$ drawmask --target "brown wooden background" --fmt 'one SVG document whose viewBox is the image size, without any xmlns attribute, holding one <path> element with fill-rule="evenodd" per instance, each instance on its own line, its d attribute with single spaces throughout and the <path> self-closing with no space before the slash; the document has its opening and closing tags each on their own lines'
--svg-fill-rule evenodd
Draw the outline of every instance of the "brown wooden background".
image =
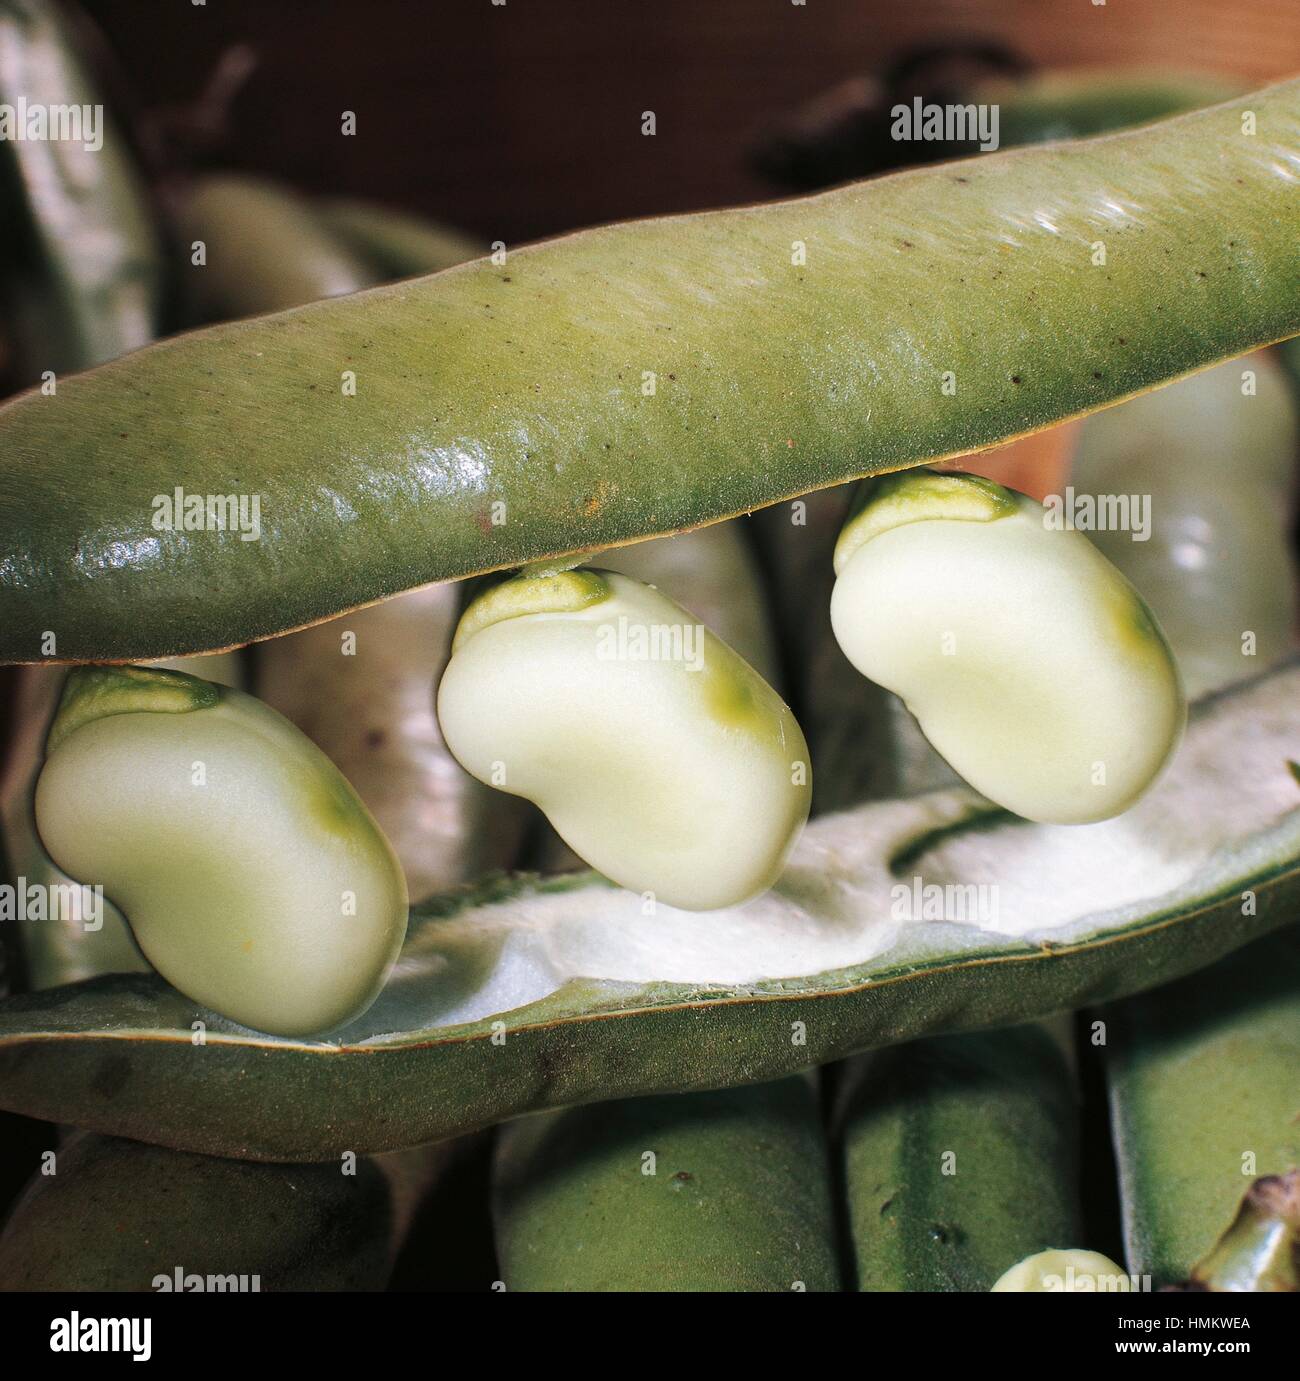
<svg viewBox="0 0 1300 1381">
<path fill-rule="evenodd" d="M 260 66 L 233 107 L 226 161 L 290 178 L 313 190 L 367 195 L 443 217 L 487 236 L 512 242 L 604 220 L 756 199 L 772 193 L 743 166 L 746 143 L 766 117 L 847 76 L 874 69 L 913 44 L 947 38 L 995 37 L 1044 65 L 1102 62 L 1216 69 L 1262 83 L 1300 71 L 1300 0 L 962 0 L 610 0 L 265 0 L 86 0 L 85 6 L 108 33 L 133 88 L 148 105 L 192 99 L 225 46 L 247 41 L 259 52 Z M 358 136 L 341 138 L 338 119 L 345 108 L 358 112 Z M 640 135 L 641 111 L 657 113 L 657 137 Z"/>
</svg>

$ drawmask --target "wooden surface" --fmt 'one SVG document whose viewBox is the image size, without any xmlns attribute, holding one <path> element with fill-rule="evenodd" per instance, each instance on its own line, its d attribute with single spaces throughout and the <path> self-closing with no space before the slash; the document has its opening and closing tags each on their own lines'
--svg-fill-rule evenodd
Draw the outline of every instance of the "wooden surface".
<svg viewBox="0 0 1300 1381">
<path fill-rule="evenodd" d="M 920 42 L 995 38 L 1039 64 L 1117 63 L 1214 69 L 1262 83 L 1300 71 L 1300 0 L 990 0 L 653 0 L 365 0 L 207 0 L 206 4 L 87 0 L 86 7 L 107 30 L 135 89 L 150 104 L 191 100 L 223 49 L 242 41 L 256 48 L 261 64 L 233 109 L 226 161 L 292 178 L 312 189 L 368 195 L 444 217 L 483 235 L 512 242 L 604 220 L 763 198 L 772 191 L 744 168 L 744 149 L 766 119 L 846 77 L 874 69 Z M 356 138 L 339 135 L 340 113 L 349 108 L 359 115 Z M 640 133 L 643 110 L 655 111 L 659 131 L 652 139 Z"/>
</svg>

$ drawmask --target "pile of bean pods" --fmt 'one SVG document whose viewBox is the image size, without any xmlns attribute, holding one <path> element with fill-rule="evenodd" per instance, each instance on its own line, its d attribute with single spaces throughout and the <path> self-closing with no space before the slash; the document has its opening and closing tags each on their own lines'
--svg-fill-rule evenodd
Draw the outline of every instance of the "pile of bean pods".
<svg viewBox="0 0 1300 1381">
<path fill-rule="evenodd" d="M 518 250 L 357 202 L 316 199 L 240 174 L 197 176 L 155 204 L 118 129 L 81 171 L 5 144 L 4 189 L 25 256 L 2 296 L 12 399 L 0 407 L 0 647 L 10 732 L 0 760 L 0 1109 L 63 1129 L 0 1232 L 0 1288 L 1039 1291 L 1300 1289 L 1300 673 L 1293 536 L 1300 379 L 1280 341 L 1300 332 L 1293 169 L 1300 160 L 1300 82 L 1122 132 L 904 172 L 799 201 L 601 229 Z M 1085 134 L 1219 98 L 1194 84 L 1105 84 L 1012 85 L 1000 98 L 1017 140 Z M 94 80 L 55 10 L 24 0 L 0 14 L 1 100 L 94 94 Z"/>
</svg>

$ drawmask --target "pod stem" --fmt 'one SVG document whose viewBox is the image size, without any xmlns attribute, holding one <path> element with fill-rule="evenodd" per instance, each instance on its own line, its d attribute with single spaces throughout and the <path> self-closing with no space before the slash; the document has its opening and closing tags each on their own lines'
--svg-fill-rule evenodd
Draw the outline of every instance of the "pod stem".
<svg viewBox="0 0 1300 1381">
<path fill-rule="evenodd" d="M 1181 1289 L 1220 1292 L 1300 1292 L 1300 1171 L 1292 1170 L 1287 1175 L 1258 1178 L 1247 1192 L 1233 1221 L 1208 1254 L 1194 1266 L 1189 1280 Z"/>
</svg>

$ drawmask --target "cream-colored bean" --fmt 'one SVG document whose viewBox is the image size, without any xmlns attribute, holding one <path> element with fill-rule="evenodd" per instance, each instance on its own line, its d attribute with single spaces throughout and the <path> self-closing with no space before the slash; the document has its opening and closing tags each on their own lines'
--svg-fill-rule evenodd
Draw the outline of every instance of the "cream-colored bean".
<svg viewBox="0 0 1300 1381">
<path fill-rule="evenodd" d="M 534 801 L 577 854 L 614 881 L 678 908 L 705 910 L 740 903 L 772 884 L 809 812 L 810 772 L 806 743 L 791 712 L 766 682 L 729 647 L 659 591 L 621 574 L 583 570 L 542 577 L 519 577 L 492 588 L 465 610 L 439 691 L 438 712 L 445 740 L 460 763 L 478 779 Z"/>
<path fill-rule="evenodd" d="M 982 478 L 921 470 L 888 476 L 868 487 L 865 503 L 846 525 L 837 545 L 831 619 L 840 646 L 859 672 L 902 697 L 934 747 L 962 777 L 989 799 L 1026 818 L 1049 823 L 1082 823 L 1110 818 L 1131 806 L 1149 788 L 1181 737 L 1186 705 L 1169 646 L 1141 598 L 1081 533 L 1054 525 L 1042 505 Z"/>
<path fill-rule="evenodd" d="M 991 1288 L 991 1292 L 1132 1292 L 1132 1281 L 1123 1268 L 1101 1253 L 1079 1249 L 1045 1250 L 1031 1256 L 1007 1270 Z"/>
<path fill-rule="evenodd" d="M 320 751 L 287 721 L 251 696 L 176 672 L 132 667 L 82 668 L 72 673 L 47 741 L 47 758 L 36 789 L 36 821 L 45 847 L 58 866 L 85 885 L 99 885 L 126 915 L 143 954 L 165 978 L 189 997 L 249 1027 L 287 1036 L 329 1030 L 365 1010 L 378 991 L 405 933 L 407 898 L 401 870 L 391 847 L 346 780 Z"/>
</svg>

